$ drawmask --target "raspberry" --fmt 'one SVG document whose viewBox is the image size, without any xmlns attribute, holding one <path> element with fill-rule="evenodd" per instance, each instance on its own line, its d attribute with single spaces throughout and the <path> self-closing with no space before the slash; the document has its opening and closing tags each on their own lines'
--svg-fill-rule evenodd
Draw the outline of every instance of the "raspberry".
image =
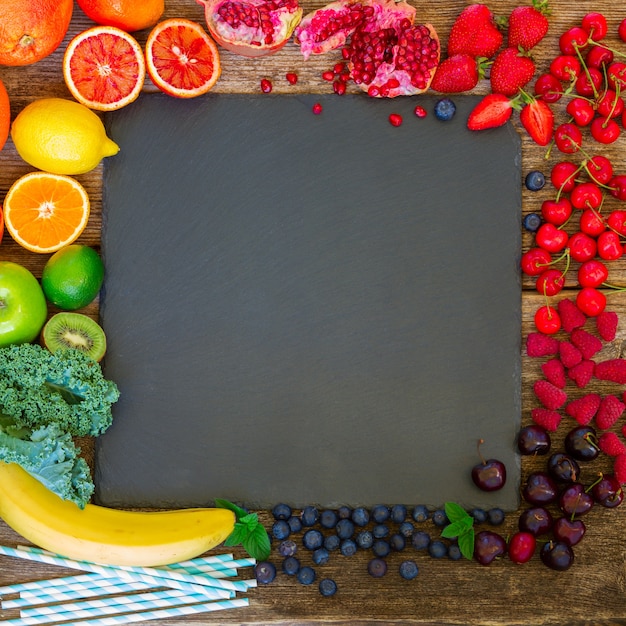
<svg viewBox="0 0 626 626">
<path fill-rule="evenodd" d="M 598 446 L 604 453 L 614 457 L 618 456 L 621 454 L 626 454 L 626 446 L 616 433 L 612 432 L 606 432 L 601 434 L 598 440 Z"/>
<path fill-rule="evenodd" d="M 558 302 L 557 306 L 558 312 L 561 318 L 563 329 L 568 333 L 575 329 L 584 325 L 586 321 L 586 317 L 572 300 L 566 298 Z"/>
<path fill-rule="evenodd" d="M 579 328 L 573 330 L 570 336 L 572 342 L 580 351 L 584 359 L 590 359 L 602 349 L 603 345 L 600 339 L 583 329 Z"/>
<path fill-rule="evenodd" d="M 626 384 L 626 360 L 619 358 L 599 362 L 595 365 L 594 374 L 596 378 L 621 384 Z"/>
<path fill-rule="evenodd" d="M 583 388 L 585 387 L 593 377 L 595 368 L 595 362 L 591 360 L 584 360 L 568 370 L 567 374 L 570 379 L 574 381 L 578 388 Z"/>
<path fill-rule="evenodd" d="M 600 405 L 601 398 L 599 394 L 592 393 L 571 401 L 566 405 L 565 410 L 566 413 L 581 425 L 586 425 L 593 419 Z"/>
<path fill-rule="evenodd" d="M 566 375 L 565 368 L 560 360 L 556 358 L 553 358 L 542 364 L 541 368 L 547 380 L 558 388 L 563 389 L 566 385 Z"/>
<path fill-rule="evenodd" d="M 555 410 L 564 405 L 567 399 L 567 395 L 565 392 L 546 380 L 538 380 L 533 384 L 534 393 L 545 408 Z"/>
<path fill-rule="evenodd" d="M 626 405 L 614 395 L 609 394 L 602 398 L 598 411 L 595 417 L 596 426 L 601 430 L 605 430 L 613 426 L 620 417 L 626 408 Z"/>
<path fill-rule="evenodd" d="M 562 341 L 559 346 L 559 356 L 563 364 L 567 368 L 571 368 L 580 363 L 583 358 L 581 351 L 572 343 L 568 341 Z"/>
<path fill-rule="evenodd" d="M 615 339 L 618 322 L 618 315 L 614 312 L 604 310 L 596 318 L 596 327 L 599 334 L 605 341 L 609 342 Z"/>
<path fill-rule="evenodd" d="M 531 332 L 527 337 L 526 348 L 527 346 L 527 356 L 532 357 L 552 356 L 558 354 L 559 342 L 556 338 L 548 336 L 542 333 L 536 332 Z"/>
<path fill-rule="evenodd" d="M 534 423 L 542 427 L 546 430 L 552 432 L 556 431 L 562 419 L 562 417 L 560 413 L 554 410 L 543 408 L 536 408 L 531 410 L 531 416 Z"/>
<path fill-rule="evenodd" d="M 622 454 L 615 457 L 614 464 L 614 474 L 617 480 L 622 484 L 626 484 L 626 454 Z"/>
</svg>

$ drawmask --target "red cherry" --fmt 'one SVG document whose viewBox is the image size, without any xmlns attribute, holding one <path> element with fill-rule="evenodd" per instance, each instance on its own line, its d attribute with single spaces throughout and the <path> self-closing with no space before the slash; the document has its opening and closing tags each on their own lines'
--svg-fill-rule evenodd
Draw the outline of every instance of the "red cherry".
<svg viewBox="0 0 626 626">
<path fill-rule="evenodd" d="M 561 99 L 563 92 L 561 83 L 557 77 L 549 73 L 544 73 L 537 78 L 534 87 L 534 94 L 541 97 L 544 102 L 549 103 L 554 103 Z"/>
<path fill-rule="evenodd" d="M 582 142 L 582 134 L 580 130 L 576 125 L 569 123 L 563 123 L 556 128 L 554 134 L 554 140 L 557 147 L 560 151 L 566 154 L 571 154 L 575 153 L 580 149 Z"/>
<path fill-rule="evenodd" d="M 608 30 L 607 20 L 603 14 L 598 12 L 591 12 L 582 17 L 581 26 L 594 41 L 599 41 L 606 37 Z"/>
<path fill-rule="evenodd" d="M 561 55 L 554 58 L 549 67 L 550 74 L 560 81 L 570 82 L 581 74 L 582 67 L 580 61 L 577 56 L 571 55 Z"/>
<path fill-rule="evenodd" d="M 624 251 L 623 247 L 620 241 L 619 235 L 615 232 L 611 230 L 607 230 L 600 234 L 597 241 L 598 256 L 603 259 L 611 261 L 619 259 L 623 255 Z"/>
<path fill-rule="evenodd" d="M 578 173 L 579 169 L 577 165 L 568 161 L 561 161 L 554 165 L 551 171 L 550 178 L 553 186 L 561 192 L 571 192 L 576 183 L 576 174 Z"/>
<path fill-rule="evenodd" d="M 572 205 L 568 198 L 562 197 L 558 200 L 545 200 L 542 204 L 541 214 L 544 220 L 558 226 L 565 224 L 572 214 Z"/>
<path fill-rule="evenodd" d="M 608 277 L 608 270 L 605 264 L 600 261 L 592 259 L 581 264 L 578 270 L 578 282 L 583 287 L 587 287 L 598 288 L 605 282 Z"/>
<path fill-rule="evenodd" d="M 578 95 L 589 97 L 595 97 L 602 86 L 604 78 L 602 72 L 596 68 L 587 68 L 587 70 L 579 75 L 575 83 L 575 90 Z"/>
<path fill-rule="evenodd" d="M 576 299 L 576 303 L 578 307 L 583 313 L 589 317 L 595 317 L 601 313 L 606 307 L 606 298 L 603 293 L 592 287 L 586 287 L 578 292 Z"/>
<path fill-rule="evenodd" d="M 565 282 L 565 276 L 562 271 L 555 269 L 547 269 L 537 278 L 536 285 L 536 290 L 542 295 L 550 297 L 556 295 L 563 289 Z"/>
<path fill-rule="evenodd" d="M 537 310 L 534 317 L 535 326 L 539 332 L 550 335 L 559 331 L 562 325 L 561 319 L 556 309 L 548 305 L 544 305 Z"/>
<path fill-rule="evenodd" d="M 581 263 L 593 259 L 597 253 L 597 244 L 594 238 L 583 232 L 580 231 L 573 234 L 569 239 L 568 244 L 570 255 L 573 260 Z"/>
<path fill-rule="evenodd" d="M 579 224 L 581 231 L 592 237 L 596 237 L 606 230 L 606 224 L 602 216 L 596 211 L 592 209 L 585 209 L 581 214 Z"/>
<path fill-rule="evenodd" d="M 610 228 L 614 231 L 623 236 L 626 236 L 626 210 L 613 210 L 607 217 L 607 223 Z"/>
<path fill-rule="evenodd" d="M 551 254 L 547 251 L 541 248 L 531 248 L 521 256 L 521 268 L 524 273 L 529 276 L 537 276 L 545 270 L 545 267 L 550 265 L 552 258 Z"/>
<path fill-rule="evenodd" d="M 545 223 L 540 226 L 535 235 L 535 241 L 540 247 L 552 253 L 559 252 L 566 247 L 568 240 L 568 234 L 564 231 L 559 229 L 550 223 Z"/>
<path fill-rule="evenodd" d="M 606 89 L 601 95 L 597 102 L 597 110 L 600 116 L 607 117 L 611 117 L 611 118 L 620 116 L 624 110 L 624 101 L 613 89 Z"/>
<path fill-rule="evenodd" d="M 613 62 L 607 70 L 607 80 L 609 88 L 617 90 L 619 84 L 620 91 L 623 91 L 626 86 L 626 63 L 620 62 Z"/>
<path fill-rule="evenodd" d="M 601 69 L 612 62 L 614 58 L 614 53 L 603 46 L 595 45 L 590 47 L 585 58 L 585 62 L 588 67 L 592 67 L 597 69 Z"/>
<path fill-rule="evenodd" d="M 626 175 L 616 175 L 611 178 L 607 185 L 610 189 L 610 193 L 615 197 L 622 201 L 626 201 Z"/>
<path fill-rule="evenodd" d="M 512 535 L 509 541 L 507 552 L 511 560 L 515 563 L 522 564 L 527 562 L 531 559 L 535 552 L 536 546 L 536 538 L 531 532 L 519 531 Z"/>
<path fill-rule="evenodd" d="M 603 144 L 610 144 L 616 141 L 619 137 L 621 133 L 620 127 L 614 119 L 610 119 L 603 117 L 596 117 L 592 122 L 590 128 L 591 134 L 596 141 Z"/>
<path fill-rule="evenodd" d="M 591 102 L 584 98 L 579 97 L 571 100 L 566 107 L 566 112 L 572 117 L 574 122 L 579 126 L 588 126 L 594 118 L 596 112 Z"/>
<path fill-rule="evenodd" d="M 621 40 L 625 42 L 626 42 L 626 19 L 622 20 L 618 27 L 618 35 Z"/>
<path fill-rule="evenodd" d="M 602 185 L 607 184 L 613 175 L 613 168 L 609 159 L 601 155 L 595 155 L 586 162 L 585 168 L 592 180 Z"/>
<path fill-rule="evenodd" d="M 560 36 L 559 41 L 559 47 L 562 53 L 565 54 L 575 55 L 577 50 L 581 50 L 585 48 L 588 43 L 589 35 L 582 27 L 572 27 Z"/>
<path fill-rule="evenodd" d="M 584 209 L 588 208 L 597 209 L 601 206 L 603 198 L 602 192 L 599 186 L 591 182 L 578 183 L 571 192 L 570 199 L 572 206 L 578 209 Z"/>
</svg>

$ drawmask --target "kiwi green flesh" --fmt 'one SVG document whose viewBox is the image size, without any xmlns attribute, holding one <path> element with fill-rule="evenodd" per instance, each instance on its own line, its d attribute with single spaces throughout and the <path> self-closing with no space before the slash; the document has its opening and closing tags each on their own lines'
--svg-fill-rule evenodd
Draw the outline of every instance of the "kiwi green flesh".
<svg viewBox="0 0 626 626">
<path fill-rule="evenodd" d="M 43 328 L 42 335 L 44 345 L 52 352 L 64 348 L 76 349 L 84 352 L 96 361 L 100 361 L 106 352 L 106 338 L 103 330 L 98 323 L 84 314 L 71 312 L 63 312 L 53 315 Z"/>
</svg>

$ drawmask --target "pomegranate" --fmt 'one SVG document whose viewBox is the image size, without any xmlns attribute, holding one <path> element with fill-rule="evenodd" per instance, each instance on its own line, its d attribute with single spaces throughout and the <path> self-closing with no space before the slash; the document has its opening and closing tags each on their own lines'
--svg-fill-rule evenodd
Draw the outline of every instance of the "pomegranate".
<svg viewBox="0 0 626 626">
<path fill-rule="evenodd" d="M 199 4 L 204 5 L 206 22 L 209 31 L 218 44 L 236 54 L 248 57 L 258 57 L 271 54 L 282 48 L 289 39 L 302 17 L 303 12 L 297 0 L 196 0 Z"/>
<path fill-rule="evenodd" d="M 304 58 L 341 47 L 343 57 L 348 63 L 350 76 L 359 87 L 373 97 L 389 97 L 418 94 L 428 90 L 440 60 L 440 43 L 435 29 L 429 24 L 414 24 L 416 10 L 404 0 L 365 0 L 355 1 L 338 0 L 305 16 L 294 32 Z"/>
</svg>

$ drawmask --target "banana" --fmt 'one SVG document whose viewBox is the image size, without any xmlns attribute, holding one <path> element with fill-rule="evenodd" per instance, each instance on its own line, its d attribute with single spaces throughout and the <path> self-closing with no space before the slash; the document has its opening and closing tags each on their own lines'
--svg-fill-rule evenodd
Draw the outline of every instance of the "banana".
<svg viewBox="0 0 626 626">
<path fill-rule="evenodd" d="M 62 499 L 47 488 L 17 464 L 0 462 L 0 517 L 15 531 L 35 545 L 71 559 L 88 561 L 109 565 L 151 566 L 164 565 L 196 557 L 223 542 L 233 530 L 236 517 L 232 511 L 220 508 L 193 508 L 151 512 L 122 510 L 88 504 L 82 509 L 72 502 Z"/>
</svg>

